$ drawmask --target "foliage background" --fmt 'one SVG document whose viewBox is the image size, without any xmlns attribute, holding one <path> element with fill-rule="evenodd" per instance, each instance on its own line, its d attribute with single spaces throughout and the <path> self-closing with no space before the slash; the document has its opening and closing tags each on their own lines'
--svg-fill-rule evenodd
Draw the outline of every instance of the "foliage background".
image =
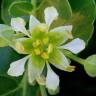
<svg viewBox="0 0 96 96">
<path fill-rule="evenodd" d="M 54 70 L 60 77 L 61 82 L 60 83 L 60 93 L 56 96 L 95 96 L 96 94 L 96 78 L 92 78 L 88 76 L 84 70 L 83 66 L 80 66 L 82 65 L 75 63 L 77 62 L 72 61 L 72 64 L 76 65 L 77 67 L 75 72 L 71 73 L 69 73 L 58 70 L 52 66 L 52 67 Z M 0 94 L 1 94 L 8 91 L 8 90 L 12 89 L 16 87 L 18 83 L 21 78 L 22 77 L 18 78 L 9 78 L 9 76 L 5 76 L 7 75 L 3 72 L 7 71 L 8 67 L 6 68 L 3 67 L 6 66 L 13 61 L 18 59 L 22 57 L 23 56 L 20 56 L 10 48 L 8 47 L 4 47 L 6 48 L 0 48 Z M 81 53 L 79 55 L 80 57 L 87 58 L 89 55 L 96 54 L 96 22 L 95 20 L 94 27 L 94 34 L 92 36 L 91 40 L 90 40 L 88 45 L 86 49 Z M 18 96 L 22 93 L 18 92 L 19 94 L 15 93 L 17 94 L 8 95 L 11 96 Z M 29 86 L 29 91 L 34 91 L 32 87 Z M 0 23 L 3 23 L 2 19 L 0 17 Z M 3 0 L 0 0 L 0 6 L 2 1 Z M 75 0 L 74 0 L 74 4 L 75 4 Z M 72 0 L 68 0 L 70 1 Z M 6 61 L 5 59 L 6 57 Z M 3 66 L 2 64 L 3 62 Z M 35 92 L 34 93 L 35 95 Z"/>
</svg>

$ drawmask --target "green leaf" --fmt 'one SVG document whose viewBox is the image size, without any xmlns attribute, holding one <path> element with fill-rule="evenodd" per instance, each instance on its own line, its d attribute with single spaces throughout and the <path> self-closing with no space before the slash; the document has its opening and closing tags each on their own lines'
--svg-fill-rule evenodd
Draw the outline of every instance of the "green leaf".
<svg viewBox="0 0 96 96">
<path fill-rule="evenodd" d="M 10 23 L 12 16 L 11 17 L 8 10 L 10 5 L 10 4 L 16 1 L 30 1 L 28 0 L 2 0 L 1 9 L 1 17 L 4 23 L 6 24 L 10 24 Z"/>
<path fill-rule="evenodd" d="M 89 76 L 94 77 L 96 77 L 96 55 L 91 55 L 93 56 L 89 56 L 85 61 L 85 62 L 84 66 L 85 70 Z"/>
<path fill-rule="evenodd" d="M 87 43 L 89 41 L 93 33 L 93 23 L 95 19 L 96 15 L 95 12 L 96 14 L 96 8 L 94 0 L 77 0 L 79 1 L 75 0 L 69 0 L 71 6 L 73 11 L 72 19 L 69 20 L 68 23 L 73 25 L 73 31 L 74 37 L 78 37 L 86 41 Z"/>
<path fill-rule="evenodd" d="M 21 44 L 22 47 L 23 45 L 25 53 L 31 54 L 33 50 L 31 49 L 33 49 L 32 44 L 32 39 L 28 38 L 22 38 L 21 40 L 17 40 L 17 43 Z"/>
<path fill-rule="evenodd" d="M 0 95 L 1 96 L 1 94 L 7 93 L 7 92 L 11 91 L 11 90 L 16 88 L 17 86 L 16 82 L 14 80 L 4 76 L 0 76 Z M 14 95 L 15 96 L 15 93 L 7 96 L 13 96 Z"/>
<path fill-rule="evenodd" d="M 44 20 L 43 15 L 44 9 L 47 7 L 52 6 L 56 7 L 57 11 L 58 9 L 59 15 L 62 19 L 67 20 L 70 18 L 71 18 L 72 14 L 72 11 L 69 3 L 68 0 L 45 0 L 41 5 L 41 7 L 40 5 L 37 11 L 39 11 L 37 13 L 40 19 L 42 18 L 42 20 Z"/>
<path fill-rule="evenodd" d="M 14 2 L 10 5 L 9 10 L 10 14 L 13 16 L 21 16 L 28 15 L 32 14 L 32 11 L 33 7 L 31 3 L 24 1 L 17 1 L 15 2 Z"/>
<path fill-rule="evenodd" d="M 10 48 L 8 47 L 3 47 L 5 48 L 0 48 L 0 75 L 5 74 L 7 74 L 7 71 L 10 66 L 10 62 L 11 64 L 12 62 L 17 60 L 21 58 L 21 55 L 18 54 Z"/>
<path fill-rule="evenodd" d="M 53 27 L 60 26 L 60 25 L 73 25 L 73 29 L 72 32 L 74 36 L 74 38 L 80 37 L 79 38 L 83 39 L 86 43 L 88 43 L 88 41 L 89 41 L 93 33 L 93 24 L 96 17 L 96 5 L 95 3 L 94 0 L 79 0 L 77 1 L 77 0 L 68 0 L 70 4 L 72 10 L 72 16 L 70 15 L 71 18 L 68 18 L 66 19 L 66 17 L 67 15 L 65 16 L 65 18 L 62 18 L 61 14 L 67 14 L 65 10 L 67 10 L 67 12 L 71 12 L 67 10 L 65 6 L 63 6 L 64 3 L 61 2 L 61 0 L 58 0 L 58 3 L 57 0 L 54 1 L 54 0 L 49 0 L 47 1 L 45 0 L 45 3 L 42 4 L 42 6 L 39 8 L 38 13 L 37 13 L 40 20 L 44 21 L 44 16 L 40 15 L 43 14 L 45 8 L 49 6 L 55 6 L 59 12 L 59 17 L 58 20 L 55 21 L 52 25 L 51 27 L 52 29 Z M 61 10 L 61 9 L 58 9 L 59 7 L 61 7 L 61 5 L 62 5 L 62 7 L 64 7 L 65 8 L 65 10 L 64 9 L 62 9 L 63 10 L 63 12 L 61 12 L 59 10 Z M 65 2 L 65 0 L 63 2 Z M 42 13 L 40 13 L 41 11 Z M 65 12 L 65 13 L 62 13 Z M 52 2 L 54 2 L 52 3 Z M 62 3 L 62 4 L 61 3 Z M 61 4 L 61 5 L 60 5 Z M 70 8 L 69 8 L 70 9 Z"/>
<path fill-rule="evenodd" d="M 16 0 L 2 0 L 1 9 L 1 17 L 4 22 L 4 23 L 9 24 L 10 24 L 10 21 L 11 17 L 8 11 L 8 9 L 11 3 L 15 1 L 18 1 Z"/>
</svg>

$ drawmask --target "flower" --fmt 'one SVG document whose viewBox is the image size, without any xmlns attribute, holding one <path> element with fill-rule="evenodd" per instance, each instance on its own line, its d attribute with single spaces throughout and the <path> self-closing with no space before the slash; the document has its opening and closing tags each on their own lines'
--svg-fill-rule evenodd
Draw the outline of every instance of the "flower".
<svg viewBox="0 0 96 96">
<path fill-rule="evenodd" d="M 45 22 L 47 23 L 41 23 L 32 15 L 30 16 L 29 25 L 29 30 L 26 30 L 25 25 L 25 21 L 21 18 L 20 17 L 14 18 L 11 19 L 11 25 L 13 30 L 17 32 L 15 33 L 18 34 L 20 32 L 24 34 L 24 37 L 18 38 L 15 41 L 15 49 L 18 53 L 23 54 L 24 54 L 28 55 L 21 59 L 11 63 L 8 71 L 8 75 L 15 76 L 19 76 L 23 74 L 25 70 L 25 65 L 27 62 L 28 66 L 28 80 L 30 84 L 34 84 L 32 83 L 36 80 L 39 84 L 45 84 L 47 88 L 53 91 L 55 91 L 58 89 L 59 85 L 59 78 L 57 74 L 52 70 L 49 64 L 49 63 L 53 64 L 56 68 L 66 71 L 70 72 L 74 71 L 74 69 L 75 67 L 70 65 L 70 60 L 65 56 L 61 50 L 68 50 L 75 54 L 79 53 L 80 52 L 85 48 L 85 44 L 84 41 L 78 38 L 77 38 L 66 44 L 65 44 L 68 39 L 73 39 L 72 33 L 72 25 L 63 26 L 57 27 L 53 29 L 50 30 L 50 27 L 53 21 L 57 19 L 58 15 L 56 8 L 52 7 L 48 7 L 44 10 L 45 18 Z M 46 77 L 43 73 L 44 67 L 47 67 L 47 74 Z M 45 83 L 44 81 L 45 79 Z"/>
</svg>

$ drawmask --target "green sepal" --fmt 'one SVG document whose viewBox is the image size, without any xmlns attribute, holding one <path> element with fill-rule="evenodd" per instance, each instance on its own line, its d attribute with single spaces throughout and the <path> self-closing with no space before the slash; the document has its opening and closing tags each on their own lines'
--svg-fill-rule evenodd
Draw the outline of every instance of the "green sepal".
<svg viewBox="0 0 96 96">
<path fill-rule="evenodd" d="M 33 42 L 31 38 L 27 38 L 23 37 L 24 38 L 19 38 L 15 40 L 15 46 L 17 49 L 18 51 L 18 46 L 24 47 L 22 48 L 24 49 L 23 52 L 24 50 L 23 54 L 31 54 L 32 52 L 33 47 L 32 46 L 32 42 Z"/>
<path fill-rule="evenodd" d="M 66 39 L 66 37 L 64 33 L 62 32 L 49 32 L 48 35 L 49 39 L 50 37 L 50 42 L 56 46 L 61 46 L 59 45 L 63 44 Z"/>
<path fill-rule="evenodd" d="M 31 35 L 33 40 L 40 39 L 40 40 L 45 37 L 46 37 L 46 34 L 47 32 L 41 30 L 43 29 L 39 30 L 41 29 L 37 27 L 39 26 L 36 27 L 32 30 Z"/>
<path fill-rule="evenodd" d="M 31 56 L 32 63 L 35 67 L 39 69 L 39 68 L 42 69 L 42 66 L 46 65 L 45 64 L 45 60 L 41 57 L 39 55 L 35 55 L 33 52 Z"/>
</svg>

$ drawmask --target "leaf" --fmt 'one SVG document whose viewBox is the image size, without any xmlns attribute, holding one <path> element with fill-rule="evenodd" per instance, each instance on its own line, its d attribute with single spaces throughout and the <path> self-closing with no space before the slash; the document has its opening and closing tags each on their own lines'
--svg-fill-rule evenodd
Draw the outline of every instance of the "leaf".
<svg viewBox="0 0 96 96">
<path fill-rule="evenodd" d="M 44 21 L 44 16 L 40 15 L 43 14 L 44 8 L 48 7 L 49 6 L 54 6 L 58 9 L 59 8 L 60 6 L 61 8 L 60 3 L 64 8 L 63 10 L 62 8 L 62 12 L 61 12 L 58 10 L 59 12 L 60 16 L 59 16 L 58 20 L 57 20 L 53 23 L 51 28 L 56 27 L 62 25 L 73 25 L 73 29 L 72 32 L 74 36 L 74 38 L 78 38 L 76 37 L 83 39 L 87 44 L 88 42 L 92 36 L 93 32 L 93 23 L 96 17 L 96 5 L 94 1 L 95 0 L 77 0 L 79 1 L 75 0 L 68 0 L 70 4 L 72 11 L 72 17 L 70 14 L 70 18 L 67 18 L 66 20 L 66 16 L 69 16 L 67 15 L 65 16 L 65 19 L 64 17 L 62 18 L 61 14 L 66 14 L 67 14 L 66 11 L 64 10 L 65 9 L 67 10 L 67 12 L 71 12 L 69 7 L 69 11 L 68 11 L 65 6 L 62 5 L 65 4 L 62 2 L 64 2 L 67 3 L 65 1 L 61 2 L 61 0 L 58 0 L 58 3 L 57 0 L 53 1 L 55 0 L 48 0 L 48 1 L 45 0 L 46 2 L 42 4 L 42 5 L 38 11 L 41 11 L 39 12 L 37 14 L 40 20 Z M 42 13 L 39 13 L 41 12 L 42 10 Z M 47 5 L 46 3 L 47 2 Z"/>
<path fill-rule="evenodd" d="M 7 75 L 7 71 L 10 65 L 11 62 L 12 64 L 12 62 L 17 60 L 21 58 L 22 56 L 18 54 L 10 48 L 8 47 L 3 47 L 5 48 L 0 48 L 0 75 L 5 74 Z"/>
<path fill-rule="evenodd" d="M 0 96 L 1 96 L 1 94 L 7 93 L 8 91 L 12 91 L 11 90 L 16 88 L 17 86 L 16 82 L 14 80 L 4 76 L 0 76 Z M 16 94 L 14 93 L 15 94 L 13 94 L 7 96 L 12 96 Z"/>
<path fill-rule="evenodd" d="M 94 0 L 77 0 L 79 1 L 75 0 L 69 0 L 70 6 L 71 4 L 72 12 L 72 18 L 70 18 L 70 19 L 66 21 L 61 18 L 58 18 L 60 19 L 56 21 L 52 27 L 60 25 L 72 25 L 73 27 L 72 33 L 73 33 L 74 38 L 79 38 L 83 39 L 86 43 L 87 44 L 89 40 L 90 40 L 93 34 L 94 29 L 93 26 L 94 21 L 96 17 L 96 8 Z"/>
<path fill-rule="evenodd" d="M 2 4 L 1 4 L 1 17 L 5 24 L 6 23 L 6 24 L 10 24 L 10 19 L 11 19 L 11 16 L 9 15 L 8 9 L 10 4 L 13 2 L 13 0 L 2 0 Z M 16 1 L 14 0 L 14 1 Z"/>
<path fill-rule="evenodd" d="M 32 14 L 32 11 L 33 7 L 31 3 L 24 1 L 17 1 L 15 2 L 14 2 L 10 5 L 9 10 L 9 11 L 11 15 L 16 17 L 17 16 L 21 16 L 28 15 Z"/>
<path fill-rule="evenodd" d="M 16 1 L 30 1 L 28 0 L 2 0 L 1 9 L 1 17 L 4 23 L 6 24 L 10 24 L 10 19 L 11 21 L 12 15 L 11 17 L 8 11 L 10 4 Z"/>
<path fill-rule="evenodd" d="M 93 33 L 93 23 L 95 19 L 96 15 L 95 16 L 96 8 L 94 0 L 77 0 L 79 1 L 75 0 L 69 0 L 71 6 L 73 11 L 72 20 L 71 18 L 68 22 L 73 25 L 73 31 L 74 37 L 78 37 L 84 40 L 88 43 L 88 42 L 90 39 Z"/>
<path fill-rule="evenodd" d="M 92 77 L 96 77 L 96 55 L 91 55 L 93 56 L 89 56 L 85 61 L 84 67 L 87 74 Z"/>
<path fill-rule="evenodd" d="M 44 10 L 46 7 L 53 6 L 56 7 L 57 10 L 57 9 L 61 18 L 65 20 L 68 20 L 69 18 L 71 18 L 72 15 L 72 11 L 69 3 L 68 0 L 45 0 L 45 1 L 44 0 L 40 7 L 40 5 L 37 11 L 38 11 L 37 14 L 38 14 L 38 16 L 41 16 L 39 17 L 40 19 L 43 18 L 43 12 L 44 12 Z M 43 19 L 42 20 L 43 20 Z"/>
</svg>

